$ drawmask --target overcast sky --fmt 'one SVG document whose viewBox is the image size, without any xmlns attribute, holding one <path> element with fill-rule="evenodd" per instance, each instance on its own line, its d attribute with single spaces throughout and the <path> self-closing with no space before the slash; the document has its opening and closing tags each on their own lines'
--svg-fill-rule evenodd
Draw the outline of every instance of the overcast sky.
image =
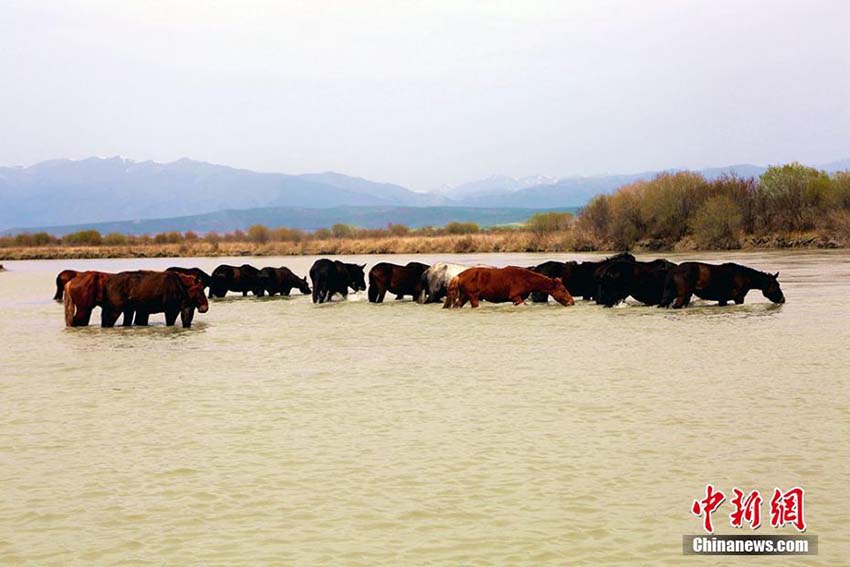
<svg viewBox="0 0 850 567">
<path fill-rule="evenodd" d="M 335 171 L 425 189 L 497 174 L 557 176 L 639 171 L 670 167 L 701 167 L 736 163 L 823 162 L 850 156 L 850 1 L 587 1 L 467 2 L 456 0 L 424 2 L 313 1 L 72 1 L 0 0 L 0 165 L 27 165 L 55 157 L 120 156 L 167 161 L 185 157 L 264 171 L 301 172 Z"/>
</svg>

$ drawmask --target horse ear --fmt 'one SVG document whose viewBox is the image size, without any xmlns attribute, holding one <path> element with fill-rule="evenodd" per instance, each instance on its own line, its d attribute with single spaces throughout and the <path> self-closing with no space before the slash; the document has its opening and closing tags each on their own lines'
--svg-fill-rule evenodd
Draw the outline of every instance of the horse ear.
<svg viewBox="0 0 850 567">
<path fill-rule="evenodd" d="M 361 269 L 365 269 L 366 265 L 366 263 L 365 263 L 361 265 L 360 264 Z"/>
<path fill-rule="evenodd" d="M 774 279 L 777 279 L 779 276 L 779 272 L 777 272 L 773 275 Z"/>
<path fill-rule="evenodd" d="M 554 280 L 555 281 L 559 283 L 563 283 L 563 281 L 561 277 L 555 277 Z"/>
</svg>

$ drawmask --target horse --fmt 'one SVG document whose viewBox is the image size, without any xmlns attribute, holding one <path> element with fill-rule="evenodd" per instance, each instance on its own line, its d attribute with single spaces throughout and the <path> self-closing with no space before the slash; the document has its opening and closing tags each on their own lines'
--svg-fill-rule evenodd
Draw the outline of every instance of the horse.
<svg viewBox="0 0 850 567">
<path fill-rule="evenodd" d="M 62 302 L 63 300 L 65 284 L 81 273 L 77 271 L 68 269 L 60 272 L 56 277 L 55 284 L 56 282 L 56 291 L 53 299 L 58 302 Z"/>
<path fill-rule="evenodd" d="M 350 287 L 354 292 L 366 290 L 364 271 L 366 264 L 361 265 L 350 263 L 344 263 L 338 260 L 331 260 L 322 258 L 315 261 L 309 272 L 313 285 L 312 298 L 313 303 L 324 303 L 330 300 L 336 292 L 346 298 Z"/>
<path fill-rule="evenodd" d="M 211 276 L 201 269 L 196 267 L 189 268 L 177 267 L 170 267 L 165 270 L 167 272 L 174 272 L 190 276 L 195 276 L 199 278 L 204 288 L 209 288 L 212 280 Z"/>
<path fill-rule="evenodd" d="M 633 262 L 637 259 L 628 252 L 623 252 L 599 261 L 587 261 L 579 263 L 574 261 L 562 262 L 552 261 L 530 268 L 534 271 L 550 277 L 561 277 L 566 287 L 574 297 L 581 297 L 586 300 L 592 300 L 596 297 L 597 285 L 595 278 L 595 273 L 614 261 Z M 533 302 L 548 302 L 548 295 L 537 292 L 531 295 Z"/>
<path fill-rule="evenodd" d="M 540 291 L 552 296 L 557 302 L 565 306 L 574 305 L 574 300 L 560 278 L 550 278 L 525 268 L 510 266 L 504 268 L 476 267 L 465 270 L 451 281 L 443 308 L 462 308 L 468 300 L 473 308 L 478 308 L 480 299 L 490 302 L 512 302 L 516 305 L 524 304 L 526 296 L 535 291 Z"/>
<path fill-rule="evenodd" d="M 717 301 L 720 306 L 725 306 L 730 300 L 739 305 L 743 304 L 747 293 L 752 289 L 760 289 L 766 298 L 776 304 L 781 304 L 786 301 L 778 280 L 779 273 L 772 274 L 734 263 L 726 263 L 715 265 L 699 262 L 684 262 L 671 271 L 666 281 L 664 297 L 660 305 L 666 307 L 671 306 L 676 309 L 688 306 L 693 295 L 706 300 Z"/>
<path fill-rule="evenodd" d="M 115 274 L 105 282 L 101 321 L 102 327 L 113 327 L 119 316 L 123 314 L 123 326 L 128 327 L 133 324 L 147 326 L 151 313 L 164 313 L 167 326 L 173 326 L 179 314 L 183 326 L 187 328 L 191 326 L 196 307 L 201 314 L 207 312 L 209 305 L 204 293 L 203 281 L 200 277 L 169 271 L 164 272 L 146 271 L 132 271 Z"/>
<path fill-rule="evenodd" d="M 257 296 L 264 296 L 264 290 L 259 279 L 259 270 L 255 267 L 248 264 L 244 264 L 241 266 L 221 265 L 215 268 L 211 276 L 208 297 L 211 298 L 216 297 L 221 298 L 225 297 L 228 291 L 241 292 L 244 298 L 250 292 Z"/>
<path fill-rule="evenodd" d="M 66 327 L 88 326 L 94 307 L 104 307 L 104 288 L 106 283 L 114 274 L 95 271 L 87 271 L 80 273 L 65 284 L 63 296 Z"/>
<path fill-rule="evenodd" d="M 666 281 L 670 270 L 677 265 L 664 259 L 659 259 L 649 262 L 639 262 L 617 261 L 606 264 L 598 269 L 595 276 L 598 287 L 595 299 L 596 303 L 610 308 L 623 301 L 629 296 L 647 305 L 657 305 L 661 303 L 664 295 Z"/>
<path fill-rule="evenodd" d="M 263 289 L 271 296 L 279 293 L 284 296 L 289 296 L 293 288 L 297 288 L 301 293 L 306 295 L 312 293 L 306 277 L 300 277 L 293 273 L 289 268 L 283 266 L 278 268 L 269 267 L 265 267 L 260 270 L 258 276 L 259 281 Z"/>
<path fill-rule="evenodd" d="M 373 303 L 382 303 L 387 291 L 395 295 L 397 300 L 403 299 L 404 295 L 411 295 L 414 299 L 420 296 L 423 288 L 422 275 L 430 266 L 419 262 L 410 262 L 405 266 L 384 262 L 374 265 L 369 274 L 368 300 Z"/>
<path fill-rule="evenodd" d="M 452 279 L 464 271 L 472 267 L 467 265 L 443 262 L 437 262 L 422 273 L 422 287 L 417 300 L 418 303 L 434 303 L 439 301 L 447 294 L 448 286 Z M 486 267 L 479 264 L 477 267 Z"/>
</svg>

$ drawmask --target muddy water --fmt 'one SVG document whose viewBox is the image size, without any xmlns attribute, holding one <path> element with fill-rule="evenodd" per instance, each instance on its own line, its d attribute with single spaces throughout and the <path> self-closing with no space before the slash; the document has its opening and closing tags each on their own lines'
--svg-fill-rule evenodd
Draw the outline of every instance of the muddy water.
<svg viewBox="0 0 850 567">
<path fill-rule="evenodd" d="M 724 490 L 804 486 L 809 533 L 820 536 L 820 556 L 795 560 L 796 564 L 836 565 L 850 558 L 850 252 L 699 255 L 710 261 L 735 260 L 780 273 L 788 303 L 775 307 L 754 291 L 745 305 L 722 308 L 701 305 L 679 312 L 629 305 L 607 310 L 580 301 L 575 307 L 486 305 L 478 310 L 447 311 L 406 301 L 369 305 L 363 292 L 344 302 L 314 307 L 307 297 L 216 300 L 191 330 L 164 327 L 160 315 L 151 329 L 64 329 L 62 307 L 51 301 L 54 275 L 62 268 L 117 270 L 194 264 L 210 270 L 223 259 L 7 262 L 0 284 L 0 560 L 10 564 L 424 564 L 725 564 L 716 558 L 682 557 L 680 536 L 699 532 L 701 524 L 688 510 L 710 481 Z M 473 255 L 441 258 L 470 263 L 529 265 L 543 260 L 535 255 Z M 259 265 L 286 265 L 304 275 L 314 258 L 235 259 Z M 362 262 L 437 261 L 438 257 L 351 257 Z M 715 517 L 719 532 L 731 532 L 725 505 Z M 783 533 L 766 525 L 760 533 Z"/>
</svg>

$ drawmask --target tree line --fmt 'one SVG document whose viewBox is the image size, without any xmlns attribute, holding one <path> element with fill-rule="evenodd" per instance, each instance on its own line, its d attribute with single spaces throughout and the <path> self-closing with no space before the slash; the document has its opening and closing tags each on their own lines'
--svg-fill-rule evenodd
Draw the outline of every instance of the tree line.
<svg viewBox="0 0 850 567">
<path fill-rule="evenodd" d="M 300 242 L 312 240 L 345 239 L 360 239 L 414 236 L 463 235 L 502 230 L 498 227 L 483 229 L 475 222 L 452 222 L 442 227 L 425 227 L 413 229 L 403 224 L 390 223 L 385 229 L 362 228 L 349 224 L 336 224 L 331 227 L 310 231 L 283 227 L 271 228 L 261 224 L 252 225 L 246 230 L 239 229 L 228 232 L 209 231 L 201 235 L 194 231 L 170 231 L 149 235 L 131 235 L 114 232 L 105 234 L 93 229 L 82 230 L 59 237 L 54 236 L 44 231 L 0 237 L 0 247 L 88 246 L 129 246 L 178 244 L 202 242 L 213 244 L 224 242 L 246 242 L 260 244 L 271 242 Z"/>
<path fill-rule="evenodd" d="M 483 228 L 473 222 L 453 222 L 441 227 L 411 228 L 402 224 L 390 224 L 384 229 L 367 229 L 348 224 L 339 224 L 313 231 L 256 224 L 243 231 L 197 233 L 172 231 L 140 236 L 115 233 L 102 234 L 96 230 L 82 230 L 59 238 L 46 232 L 26 233 L 0 238 L 0 247 L 165 245 L 204 242 L 215 245 L 221 242 L 244 242 L 258 244 L 281 242 L 447 236 L 523 232 L 534 236 L 526 250 L 535 251 L 534 239 L 540 242 L 555 235 L 562 236 L 563 248 L 579 250 L 624 250 L 640 247 L 660 249 L 671 248 L 684 240 L 698 249 L 727 249 L 740 247 L 743 236 L 820 232 L 850 238 L 850 171 L 829 174 L 797 163 L 769 167 L 759 178 L 743 178 L 729 174 L 710 180 L 695 172 L 663 173 L 650 180 L 633 182 L 610 194 L 597 195 L 574 217 L 571 213 L 553 211 L 537 213 L 521 225 Z"/>
<path fill-rule="evenodd" d="M 758 179 L 725 175 L 711 181 L 694 172 L 664 173 L 648 181 L 639 181 L 623 187 L 613 194 L 596 196 L 581 212 L 576 227 L 584 237 L 609 248 L 628 249 L 643 241 L 654 242 L 661 249 L 690 237 L 700 248 L 719 249 L 739 247 L 741 236 L 798 233 L 813 231 L 824 231 L 850 236 L 850 171 L 829 174 L 797 163 L 769 167 Z"/>
</svg>

